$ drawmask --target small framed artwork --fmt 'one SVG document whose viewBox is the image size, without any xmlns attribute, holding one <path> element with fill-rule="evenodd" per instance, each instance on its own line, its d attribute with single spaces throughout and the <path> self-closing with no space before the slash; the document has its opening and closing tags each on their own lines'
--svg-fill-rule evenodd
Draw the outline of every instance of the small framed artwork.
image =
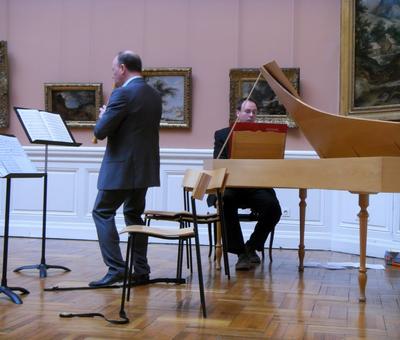
<svg viewBox="0 0 400 340">
<path fill-rule="evenodd" d="M 400 22 L 394 1 L 390 2 L 371 0 L 341 0 L 341 49 L 340 55 L 341 59 L 340 110 L 341 114 L 372 119 L 400 121 L 400 74 L 399 70 L 400 50 Z"/>
<path fill-rule="evenodd" d="M 143 76 L 148 84 L 154 88 L 160 93 L 162 100 L 162 114 L 160 126 L 167 128 L 190 128 L 191 124 L 191 68 L 152 68 L 143 70 Z"/>
<path fill-rule="evenodd" d="M 9 123 L 9 117 L 8 113 L 9 109 L 9 104 L 8 71 L 8 62 L 7 45 L 7 41 L 0 41 L 0 128 L 8 127 Z"/>
<path fill-rule="evenodd" d="M 95 124 L 99 113 L 99 109 L 102 104 L 102 83 L 44 83 L 45 93 L 45 107 L 46 111 L 60 114 L 62 118 L 66 121 L 67 125 L 71 127 L 93 127 Z"/>
<path fill-rule="evenodd" d="M 252 99 L 255 100 L 258 105 L 258 113 L 256 119 L 257 122 L 272 123 L 283 123 L 288 125 L 288 127 L 295 127 L 295 124 L 286 111 L 282 104 L 280 104 L 275 94 L 270 87 L 265 79 L 261 76 L 251 95 Z M 230 70 L 229 76 L 230 78 L 230 109 L 229 122 L 232 123 L 236 120 L 236 106 L 239 99 L 247 97 L 252 89 L 260 73 L 260 68 L 236 68 Z M 299 92 L 300 68 L 282 68 L 283 71 L 298 92 Z"/>
</svg>

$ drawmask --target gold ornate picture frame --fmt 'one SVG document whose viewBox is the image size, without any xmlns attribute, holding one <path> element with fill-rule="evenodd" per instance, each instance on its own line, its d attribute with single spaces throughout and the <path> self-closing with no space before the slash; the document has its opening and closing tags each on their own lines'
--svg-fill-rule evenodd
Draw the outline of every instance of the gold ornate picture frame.
<svg viewBox="0 0 400 340">
<path fill-rule="evenodd" d="M 400 69 L 399 65 L 400 55 L 400 20 L 388 11 L 381 7 L 384 2 L 369 0 L 341 0 L 341 51 L 340 56 L 341 60 L 340 73 L 340 110 L 341 114 L 381 120 L 400 120 Z"/>
<path fill-rule="evenodd" d="M 95 124 L 99 114 L 99 109 L 102 104 L 102 83 L 44 83 L 45 97 L 45 111 L 59 113 L 66 122 L 69 127 L 93 127 Z"/>
<path fill-rule="evenodd" d="M 286 124 L 290 127 L 295 127 L 296 124 L 290 117 L 284 107 L 279 102 L 275 94 L 263 77 L 260 78 L 251 96 L 258 104 L 258 112 L 256 120 L 258 122 L 271 123 L 281 123 Z M 230 80 L 230 104 L 229 123 L 233 123 L 236 119 L 236 106 L 239 99 L 247 97 L 257 79 L 260 72 L 260 68 L 236 68 L 230 70 L 229 76 Z M 300 82 L 300 68 L 282 68 L 283 71 L 298 92 L 299 92 Z"/>
<path fill-rule="evenodd" d="M 7 41 L 0 41 L 0 128 L 9 127 L 9 93 L 8 66 L 8 62 Z"/>
<path fill-rule="evenodd" d="M 163 128 L 190 128 L 191 124 L 191 107 L 192 69 L 188 67 L 186 68 L 148 68 L 143 70 L 143 76 L 148 84 L 157 90 L 160 94 L 162 98 L 162 115 L 160 125 Z"/>
</svg>

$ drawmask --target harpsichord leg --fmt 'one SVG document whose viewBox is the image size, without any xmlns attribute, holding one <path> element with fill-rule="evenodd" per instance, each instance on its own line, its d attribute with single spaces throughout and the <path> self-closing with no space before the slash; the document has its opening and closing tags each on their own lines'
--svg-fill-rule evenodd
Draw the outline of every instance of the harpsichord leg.
<svg viewBox="0 0 400 340">
<path fill-rule="evenodd" d="M 360 256 L 360 264 L 358 280 L 359 280 L 359 288 L 360 292 L 359 301 L 364 302 L 366 301 L 366 297 L 365 292 L 367 279 L 366 260 L 366 248 L 367 238 L 368 218 L 369 214 L 368 213 L 367 208 L 369 204 L 369 193 L 359 193 L 359 201 L 360 211 L 358 215 L 359 219 Z"/>
<path fill-rule="evenodd" d="M 301 188 L 299 190 L 299 195 L 300 201 L 299 205 L 300 209 L 300 240 L 298 252 L 299 262 L 299 271 L 302 272 L 304 271 L 304 265 L 305 247 L 304 243 L 305 223 L 306 207 L 307 189 Z"/>
</svg>

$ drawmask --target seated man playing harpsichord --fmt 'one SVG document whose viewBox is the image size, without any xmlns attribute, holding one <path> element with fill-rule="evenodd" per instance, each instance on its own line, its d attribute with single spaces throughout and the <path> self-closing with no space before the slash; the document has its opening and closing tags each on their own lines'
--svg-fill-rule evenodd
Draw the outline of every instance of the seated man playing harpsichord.
<svg viewBox="0 0 400 340">
<path fill-rule="evenodd" d="M 224 193 L 223 198 L 223 206 L 227 235 L 227 251 L 238 255 L 238 260 L 236 264 L 236 270 L 249 270 L 256 264 L 262 262 L 256 252 L 262 250 L 270 232 L 274 229 L 281 216 L 281 208 L 273 188 L 264 189 L 250 188 L 227 188 Z M 245 209 L 249 208 L 259 216 L 253 232 L 245 244 L 239 220 L 238 209 Z M 257 114 L 257 104 L 251 99 L 241 99 L 237 106 L 237 115 L 239 122 L 254 122 Z M 214 158 L 228 159 L 228 149 L 228 142 L 221 152 L 230 131 L 230 127 L 215 131 L 214 140 Z M 209 196 L 207 201 L 210 206 L 215 204 L 216 197 Z"/>
</svg>

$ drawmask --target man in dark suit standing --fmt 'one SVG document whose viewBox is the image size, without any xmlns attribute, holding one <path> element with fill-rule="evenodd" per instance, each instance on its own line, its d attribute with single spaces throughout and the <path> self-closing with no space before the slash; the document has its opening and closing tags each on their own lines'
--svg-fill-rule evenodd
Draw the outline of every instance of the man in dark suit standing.
<svg viewBox="0 0 400 340">
<path fill-rule="evenodd" d="M 252 269 L 253 265 L 261 262 L 255 250 L 262 251 L 269 234 L 280 220 L 281 214 L 281 208 L 275 192 L 272 188 L 263 189 L 253 188 L 228 188 L 224 191 L 223 198 L 223 206 L 227 235 L 228 251 L 238 255 L 238 260 L 236 264 L 236 270 L 247 270 Z M 238 211 L 239 208 L 250 208 L 258 214 L 258 220 L 254 230 L 249 239 L 245 244 L 239 220 Z M 254 122 L 257 114 L 257 105 L 252 99 L 243 99 L 238 102 L 236 114 L 240 122 Z M 214 158 L 226 159 L 229 155 L 227 149 L 229 143 L 222 149 L 229 134 L 230 128 L 224 128 L 215 132 L 214 139 Z M 212 204 L 212 198 L 207 201 Z"/>
<path fill-rule="evenodd" d="M 119 244 L 119 237 L 115 223 L 115 215 L 118 208 L 123 204 L 123 212 L 126 225 L 139 224 L 144 224 L 141 216 L 145 207 L 145 198 L 148 187 L 160 186 L 159 171 L 160 164 L 159 147 L 159 126 L 162 110 L 161 97 L 153 88 L 146 84 L 141 75 L 142 65 L 140 57 L 130 51 L 122 51 L 112 61 L 112 70 L 115 87 L 107 105 L 101 108 L 99 117 L 94 130 L 95 137 L 101 140 L 107 137 L 107 144 L 98 179 L 98 192 L 92 213 L 93 218 L 96 226 L 100 248 L 104 263 L 108 266 L 108 271 L 102 279 L 90 282 L 88 286 L 95 287 L 109 285 L 122 280 L 124 275 L 124 263 Z M 145 281 L 149 279 L 150 268 L 147 262 L 147 236 L 137 235 L 134 241 L 134 274 L 132 280 Z"/>
</svg>

